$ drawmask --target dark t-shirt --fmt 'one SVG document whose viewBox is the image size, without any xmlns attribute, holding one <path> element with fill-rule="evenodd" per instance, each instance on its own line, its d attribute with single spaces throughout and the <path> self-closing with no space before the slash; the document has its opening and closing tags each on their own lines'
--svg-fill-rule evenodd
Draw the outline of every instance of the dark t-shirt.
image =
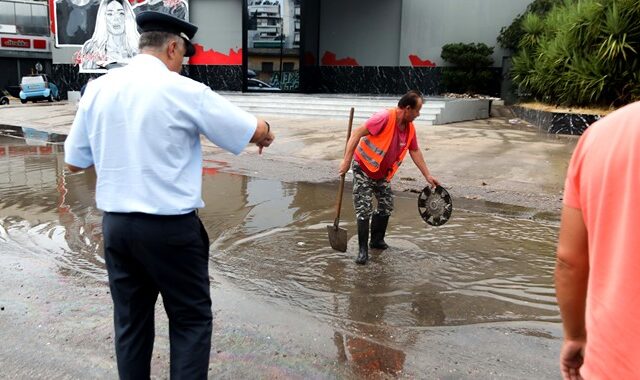
<svg viewBox="0 0 640 380">
<path fill-rule="evenodd" d="M 92 0 L 85 5 L 79 6 L 74 4 L 69 0 L 55 1 L 56 27 L 57 45 L 82 45 L 93 36 L 99 3 L 99 0 Z"/>
</svg>

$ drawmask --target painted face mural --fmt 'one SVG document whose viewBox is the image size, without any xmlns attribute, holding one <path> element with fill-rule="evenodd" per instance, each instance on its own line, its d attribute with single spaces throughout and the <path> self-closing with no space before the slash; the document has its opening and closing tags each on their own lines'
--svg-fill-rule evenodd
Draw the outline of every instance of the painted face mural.
<svg viewBox="0 0 640 380">
<path fill-rule="evenodd" d="M 107 7 L 106 16 L 107 26 L 108 32 L 114 35 L 119 35 L 124 33 L 125 29 L 124 25 L 125 17 L 124 7 L 120 3 L 116 1 L 111 1 Z"/>
<path fill-rule="evenodd" d="M 135 14 L 128 0 L 100 0 L 95 23 L 95 27 L 92 37 L 83 44 L 82 49 L 75 54 L 74 59 L 81 72 L 105 72 L 107 64 L 125 64 L 138 53 L 138 47 L 139 35 L 135 18 Z"/>
<path fill-rule="evenodd" d="M 61 48 L 80 46 L 73 56 L 73 61 L 82 73 L 106 72 L 104 65 L 108 63 L 125 64 L 139 52 L 137 48 L 139 37 L 135 20 L 135 14 L 147 10 L 152 10 L 170 14 L 177 17 L 189 21 L 188 15 L 189 5 L 187 0 L 49 0 L 53 10 L 53 19 L 52 30 L 55 34 L 56 47 Z"/>
</svg>

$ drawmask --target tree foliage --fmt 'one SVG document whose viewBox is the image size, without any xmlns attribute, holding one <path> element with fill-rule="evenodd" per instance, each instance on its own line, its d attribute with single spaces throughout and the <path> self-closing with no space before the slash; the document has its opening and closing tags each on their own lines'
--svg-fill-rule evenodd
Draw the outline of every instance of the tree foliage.
<svg viewBox="0 0 640 380">
<path fill-rule="evenodd" d="M 490 82 L 495 78 L 492 71 L 488 69 L 493 63 L 492 55 L 495 48 L 490 47 L 483 43 L 455 43 L 443 45 L 441 58 L 454 66 L 452 67 L 444 67 L 442 75 L 442 82 L 447 91 L 462 93 L 489 93 Z"/>
<path fill-rule="evenodd" d="M 519 41 L 517 52 L 513 59 L 512 76 L 521 93 L 548 103 L 568 105 L 594 105 L 619 106 L 640 99 L 640 22 L 640 2 L 636 0 L 587 0 L 571 1 L 567 0 L 542 16 L 531 13 L 524 16 L 521 25 L 523 33 Z"/>
<path fill-rule="evenodd" d="M 497 40 L 501 47 L 517 52 L 519 43 L 525 33 L 522 27 L 522 24 L 527 15 L 531 14 L 541 16 L 543 16 L 549 12 L 555 5 L 562 4 L 566 0 L 536 0 L 529 4 L 524 13 L 517 16 L 514 20 L 511 25 L 502 28 L 498 37 Z"/>
</svg>

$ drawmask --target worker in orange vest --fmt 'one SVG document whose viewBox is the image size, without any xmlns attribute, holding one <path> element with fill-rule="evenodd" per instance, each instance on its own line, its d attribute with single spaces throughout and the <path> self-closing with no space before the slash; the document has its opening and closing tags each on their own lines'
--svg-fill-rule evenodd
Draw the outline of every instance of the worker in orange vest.
<svg viewBox="0 0 640 380">
<path fill-rule="evenodd" d="M 423 103 L 422 93 L 412 90 L 401 97 L 396 108 L 380 111 L 367 120 L 364 125 L 354 131 L 348 141 L 344 157 L 339 168 L 339 175 L 345 174 L 351 165 L 354 177 L 353 184 L 353 196 L 358 228 L 358 236 L 359 250 L 356 263 L 365 265 L 368 260 L 368 247 L 385 250 L 388 246 L 384 240 L 390 214 L 393 210 L 393 193 L 389 184 L 408 151 L 413 161 L 429 184 L 435 187 L 441 183 L 431 175 L 418 145 L 413 121 L 419 116 Z M 373 211 L 373 196 L 378 200 L 377 209 Z M 369 242 L 369 227 L 371 223 L 371 241 Z"/>
</svg>

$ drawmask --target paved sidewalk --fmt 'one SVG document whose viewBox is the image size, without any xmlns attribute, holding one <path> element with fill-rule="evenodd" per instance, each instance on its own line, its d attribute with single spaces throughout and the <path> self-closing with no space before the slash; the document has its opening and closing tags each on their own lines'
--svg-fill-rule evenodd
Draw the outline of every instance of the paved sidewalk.
<svg viewBox="0 0 640 380">
<path fill-rule="evenodd" d="M 524 207 L 556 218 L 561 205 L 562 189 L 568 161 L 577 141 L 576 137 L 541 134 L 524 123 L 511 124 L 506 118 L 492 118 L 483 120 L 433 126 L 417 122 L 418 140 L 430 170 L 448 189 L 460 205 L 477 205 L 479 200 Z M 348 114 L 342 121 L 311 118 L 266 116 L 276 134 L 276 141 L 260 158 L 255 147 L 238 156 L 227 154 L 203 139 L 206 160 L 222 161 L 228 164 L 228 170 L 249 175 L 286 181 L 324 182 L 337 180 L 336 171 L 344 149 Z M 30 127 L 42 131 L 64 135 L 68 133 L 76 110 L 76 104 L 60 102 L 4 106 L 0 108 L 0 126 Z M 420 190 L 427 184 L 408 156 L 393 181 L 396 192 Z"/>
</svg>

